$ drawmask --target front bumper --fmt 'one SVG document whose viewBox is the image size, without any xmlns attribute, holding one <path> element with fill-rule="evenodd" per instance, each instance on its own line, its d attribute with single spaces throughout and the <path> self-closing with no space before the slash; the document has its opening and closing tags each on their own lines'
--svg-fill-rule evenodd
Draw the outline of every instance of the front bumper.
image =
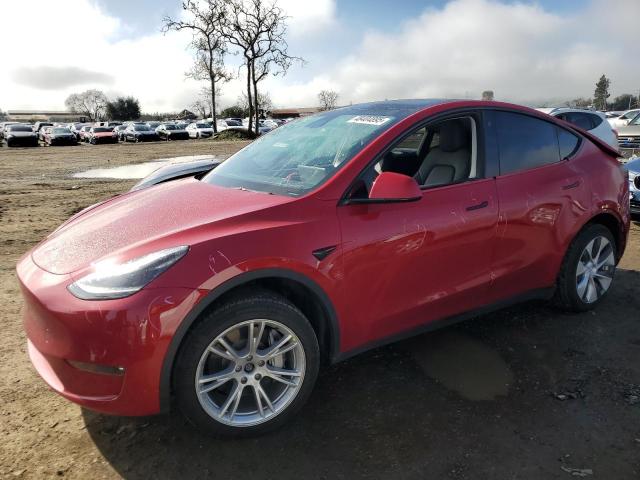
<svg viewBox="0 0 640 480">
<path fill-rule="evenodd" d="M 50 145 L 60 146 L 67 145 L 76 145 L 77 143 L 75 137 L 71 138 L 67 137 L 62 137 L 64 138 L 52 138 L 50 141 Z"/>
<path fill-rule="evenodd" d="M 187 140 L 190 138 L 188 132 L 183 132 L 185 133 L 169 133 L 168 138 L 170 140 Z"/>
<path fill-rule="evenodd" d="M 7 138 L 6 141 L 8 146 L 38 146 L 38 138 L 34 136 L 35 137 L 15 137 Z"/>
<path fill-rule="evenodd" d="M 128 416 L 153 414 L 160 412 L 160 383 L 162 363 L 173 334 L 183 319 L 202 298 L 203 291 L 182 288 L 145 289 L 126 299 L 99 301 L 84 301 L 71 296 L 66 287 L 73 281 L 69 275 L 55 275 L 43 270 L 27 255 L 18 263 L 17 272 L 24 300 L 24 326 L 28 339 L 29 356 L 36 370 L 51 388 L 64 397 L 82 406 L 105 413 Z M 117 371 L 115 367 L 122 369 L 121 374 L 99 373 L 72 365 L 72 361 Z"/>
<path fill-rule="evenodd" d="M 96 144 L 114 143 L 118 143 L 118 137 L 116 136 L 106 136 L 104 137 L 92 137 L 90 141 L 94 142 Z"/>
</svg>

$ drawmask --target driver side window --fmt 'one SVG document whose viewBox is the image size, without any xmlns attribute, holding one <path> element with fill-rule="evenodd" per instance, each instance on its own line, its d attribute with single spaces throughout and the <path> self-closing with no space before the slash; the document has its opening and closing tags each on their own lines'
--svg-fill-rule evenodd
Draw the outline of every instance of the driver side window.
<svg viewBox="0 0 640 480">
<path fill-rule="evenodd" d="M 367 198 L 373 184 L 378 175 L 383 172 L 393 172 L 413 177 L 422 188 L 433 188 L 462 182 L 480 177 L 482 173 L 478 167 L 477 128 L 475 119 L 469 115 L 457 118 L 449 119 L 417 128 L 399 141 L 387 151 L 379 161 L 364 172 L 358 185 L 352 191 L 351 198 Z"/>
</svg>

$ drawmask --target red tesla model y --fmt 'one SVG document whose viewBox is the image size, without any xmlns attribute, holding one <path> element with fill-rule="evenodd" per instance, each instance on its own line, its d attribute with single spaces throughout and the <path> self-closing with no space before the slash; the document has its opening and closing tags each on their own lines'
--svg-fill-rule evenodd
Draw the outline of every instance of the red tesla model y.
<svg viewBox="0 0 640 480">
<path fill-rule="evenodd" d="M 523 300 L 548 297 L 567 310 L 585 311 L 598 305 L 610 289 L 617 264 L 625 248 L 629 224 L 628 179 L 617 160 L 618 152 L 585 131 L 527 108 L 498 102 L 411 100 L 355 105 L 295 120 L 256 140 L 201 179 L 182 179 L 118 196 L 76 214 L 20 260 L 17 270 L 25 302 L 24 320 L 31 360 L 45 381 L 59 394 L 89 409 L 120 415 L 149 415 L 177 406 L 193 423 L 217 434 L 247 435 L 277 427 L 292 417 L 310 395 L 321 364 L 335 362 L 375 346 Z"/>
</svg>

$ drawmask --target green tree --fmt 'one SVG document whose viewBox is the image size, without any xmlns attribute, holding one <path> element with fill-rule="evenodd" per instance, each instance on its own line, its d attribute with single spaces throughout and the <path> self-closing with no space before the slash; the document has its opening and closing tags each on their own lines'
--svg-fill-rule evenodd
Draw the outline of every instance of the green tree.
<svg viewBox="0 0 640 480">
<path fill-rule="evenodd" d="M 140 118 L 140 107 L 139 102 L 136 98 L 128 96 L 130 97 L 119 97 L 114 100 L 107 103 L 106 108 L 106 117 L 112 120 L 123 120 L 121 121 L 135 120 Z"/>
<path fill-rule="evenodd" d="M 632 108 L 638 105 L 638 98 L 631 94 L 622 94 L 622 95 L 615 97 L 609 105 L 612 110 L 619 110 L 617 111 L 626 110 Z"/>
<path fill-rule="evenodd" d="M 220 116 L 222 118 L 243 118 L 248 115 L 248 111 L 242 107 L 238 105 L 234 105 L 226 108 L 221 111 Z"/>
<path fill-rule="evenodd" d="M 610 96 L 609 89 L 611 83 L 609 79 L 603 74 L 600 78 L 596 85 L 594 93 L 594 101 L 595 107 L 601 110 L 607 110 L 607 100 Z"/>
</svg>

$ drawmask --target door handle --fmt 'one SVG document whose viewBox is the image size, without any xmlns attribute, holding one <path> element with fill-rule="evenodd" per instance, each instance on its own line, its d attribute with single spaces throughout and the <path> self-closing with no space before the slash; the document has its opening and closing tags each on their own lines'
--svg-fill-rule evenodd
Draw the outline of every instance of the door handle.
<svg viewBox="0 0 640 480">
<path fill-rule="evenodd" d="M 466 207 L 467 212 L 468 211 L 472 211 L 480 209 L 485 208 L 490 204 L 486 200 L 478 204 Z"/>
<path fill-rule="evenodd" d="M 576 188 L 580 185 L 580 181 L 578 180 L 570 184 L 566 185 L 565 184 L 562 188 L 563 190 L 567 190 L 571 189 Z"/>
</svg>

